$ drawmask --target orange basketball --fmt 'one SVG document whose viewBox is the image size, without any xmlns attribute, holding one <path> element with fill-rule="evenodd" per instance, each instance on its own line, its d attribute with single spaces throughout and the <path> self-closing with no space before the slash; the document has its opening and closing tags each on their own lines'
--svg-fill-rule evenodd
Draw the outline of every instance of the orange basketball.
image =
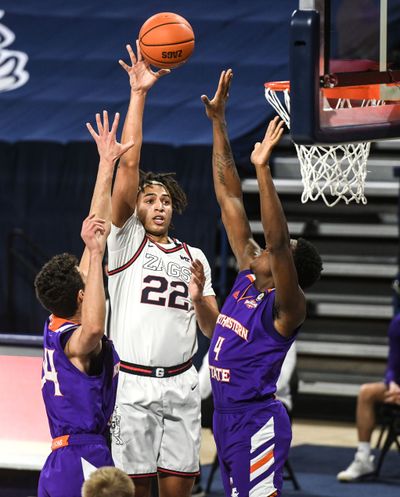
<svg viewBox="0 0 400 497">
<path fill-rule="evenodd" d="M 139 33 L 139 44 L 142 55 L 149 63 L 159 68 L 174 68 L 184 63 L 191 55 L 194 49 L 195 42 L 193 29 L 187 20 L 181 16 L 174 13 L 165 12 L 156 14 L 149 18 L 142 26 Z"/>
</svg>

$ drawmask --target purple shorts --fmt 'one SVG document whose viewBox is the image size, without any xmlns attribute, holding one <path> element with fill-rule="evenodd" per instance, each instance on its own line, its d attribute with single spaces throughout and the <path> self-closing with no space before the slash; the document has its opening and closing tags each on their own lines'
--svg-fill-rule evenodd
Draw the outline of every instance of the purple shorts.
<svg viewBox="0 0 400 497">
<path fill-rule="evenodd" d="M 219 409 L 214 412 L 213 428 L 218 454 L 223 483 L 226 496 L 251 497 L 259 497 L 280 496 L 283 482 L 283 468 L 289 452 L 292 434 L 290 421 L 286 410 L 280 401 L 273 399 L 262 404 L 249 404 L 244 407 L 228 409 Z"/>
<path fill-rule="evenodd" d="M 53 451 L 47 459 L 40 475 L 38 489 L 38 497 L 81 497 L 81 489 L 84 482 L 93 471 L 98 468 L 104 466 L 114 466 L 110 451 L 106 443 L 105 438 L 100 435 L 71 435 L 67 446 L 63 446 Z"/>
</svg>

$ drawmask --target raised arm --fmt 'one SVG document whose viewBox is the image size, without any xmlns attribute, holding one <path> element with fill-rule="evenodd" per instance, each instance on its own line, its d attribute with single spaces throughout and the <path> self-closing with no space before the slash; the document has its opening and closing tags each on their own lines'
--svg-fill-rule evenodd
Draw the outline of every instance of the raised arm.
<svg viewBox="0 0 400 497">
<path fill-rule="evenodd" d="M 137 41 L 137 58 L 130 45 L 126 46 L 130 59 L 131 65 L 126 64 L 123 60 L 119 60 L 119 64 L 123 67 L 128 74 L 131 88 L 129 105 L 123 128 L 121 143 L 125 144 L 132 136 L 135 143 L 135 147 L 131 149 L 121 157 L 115 182 L 112 198 L 112 223 L 120 228 L 132 214 L 135 210 L 138 190 L 139 176 L 139 166 L 142 143 L 143 139 L 142 126 L 146 96 L 148 91 L 160 77 L 170 72 L 170 69 L 162 69 L 156 72 L 153 72 L 148 62 L 143 59 Z"/>
<path fill-rule="evenodd" d="M 102 219 L 96 217 L 92 214 L 83 221 L 81 235 L 85 243 L 88 253 L 89 266 L 87 276 L 85 279 L 85 287 L 81 313 L 81 324 L 77 330 L 72 334 L 65 347 L 65 354 L 77 368 L 87 373 L 90 371 L 91 359 L 99 354 L 101 350 L 101 340 L 104 334 L 105 324 L 105 296 L 103 278 L 103 269 L 102 264 L 107 237 L 109 233 L 111 224 Z"/>
<path fill-rule="evenodd" d="M 269 165 L 269 160 L 272 150 L 281 138 L 283 131 L 283 122 L 277 117 L 270 122 L 262 143 L 257 142 L 251 155 L 251 161 L 255 167 L 259 189 L 261 217 L 266 246 L 269 253 L 272 275 L 275 287 L 275 327 L 283 336 L 290 336 L 299 325 L 304 321 L 306 313 L 306 304 L 304 295 L 298 284 L 297 273 L 293 257 L 293 251 L 294 247 L 291 242 L 284 212 L 273 182 Z"/>
<path fill-rule="evenodd" d="M 79 268 L 85 283 L 84 297 L 82 303 L 81 324 L 68 341 L 65 348 L 65 353 L 76 366 L 85 372 L 89 371 L 91 357 L 98 354 L 101 349 L 101 341 L 105 327 L 105 300 L 102 263 L 108 234 L 110 230 L 111 220 L 111 185 L 114 166 L 119 157 L 134 145 L 132 140 L 123 145 L 117 142 L 116 135 L 120 115 L 116 114 L 111 130 L 109 129 L 108 114 L 104 110 L 102 122 L 98 113 L 96 117 L 98 133 L 95 132 L 91 125 L 87 124 L 88 129 L 96 143 L 100 158 L 98 172 L 90 209 L 90 213 L 83 223 L 81 234 L 82 238 L 85 243 L 85 249 Z"/>
<path fill-rule="evenodd" d="M 96 114 L 96 123 L 98 132 L 97 134 L 89 122 L 86 125 L 97 146 L 99 157 L 99 163 L 97 176 L 91 203 L 89 214 L 94 214 L 98 217 L 107 221 L 111 220 L 111 187 L 114 168 L 116 162 L 120 156 L 133 147 L 133 141 L 132 137 L 126 139 L 124 146 L 117 142 L 116 135 L 120 117 L 118 113 L 115 116 L 111 129 L 109 127 L 108 111 L 103 111 L 103 123 L 101 120 L 100 114 Z M 81 259 L 79 268 L 85 277 L 89 266 L 89 254 L 86 247 Z"/>
<path fill-rule="evenodd" d="M 260 252 L 260 248 L 253 239 L 244 206 L 240 180 L 233 157 L 230 145 L 225 117 L 225 108 L 233 75 L 232 70 L 229 69 L 221 73 L 217 90 L 211 101 L 205 94 L 201 97 L 206 109 L 206 113 L 213 125 L 213 174 L 216 197 L 221 209 L 222 220 L 229 239 L 230 245 L 238 263 L 240 270 L 248 268 L 251 260 Z"/>
</svg>

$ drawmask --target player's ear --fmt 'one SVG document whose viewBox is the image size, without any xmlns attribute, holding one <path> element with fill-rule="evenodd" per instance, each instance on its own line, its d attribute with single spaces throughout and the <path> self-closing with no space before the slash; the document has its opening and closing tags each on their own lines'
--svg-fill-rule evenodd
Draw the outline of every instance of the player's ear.
<svg viewBox="0 0 400 497">
<path fill-rule="evenodd" d="M 77 298 L 77 303 L 78 305 L 82 304 L 84 296 L 84 292 L 83 289 L 81 289 L 78 291 Z"/>
</svg>

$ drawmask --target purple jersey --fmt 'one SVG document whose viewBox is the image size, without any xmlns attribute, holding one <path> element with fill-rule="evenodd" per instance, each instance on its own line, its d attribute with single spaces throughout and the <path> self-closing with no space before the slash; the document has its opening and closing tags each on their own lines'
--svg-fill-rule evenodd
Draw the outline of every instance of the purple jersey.
<svg viewBox="0 0 400 497">
<path fill-rule="evenodd" d="M 389 345 L 389 352 L 386 372 L 385 375 L 385 381 L 388 385 L 392 381 L 393 381 L 400 385 L 400 314 L 396 314 L 393 318 L 390 323 L 388 331 Z"/>
<path fill-rule="evenodd" d="M 209 365 L 215 408 L 226 408 L 245 405 L 251 402 L 261 402 L 271 396 L 276 390 L 276 385 L 285 356 L 295 338 L 296 333 L 288 339 L 279 334 L 274 326 L 273 309 L 275 294 L 275 290 L 271 289 L 264 292 L 259 292 L 254 285 L 255 278 L 249 269 L 239 273 L 230 294 L 226 299 L 217 320 L 209 351 Z"/>
<path fill-rule="evenodd" d="M 64 352 L 65 344 L 79 325 L 51 315 L 44 327 L 44 347 L 42 381 L 42 393 L 48 418 L 51 434 L 53 438 L 65 435 L 80 434 L 105 434 L 114 408 L 118 377 L 119 358 L 111 342 L 105 336 L 103 340 L 102 361 L 103 366 L 100 374 L 91 376 L 77 369 L 66 356 Z"/>
</svg>

